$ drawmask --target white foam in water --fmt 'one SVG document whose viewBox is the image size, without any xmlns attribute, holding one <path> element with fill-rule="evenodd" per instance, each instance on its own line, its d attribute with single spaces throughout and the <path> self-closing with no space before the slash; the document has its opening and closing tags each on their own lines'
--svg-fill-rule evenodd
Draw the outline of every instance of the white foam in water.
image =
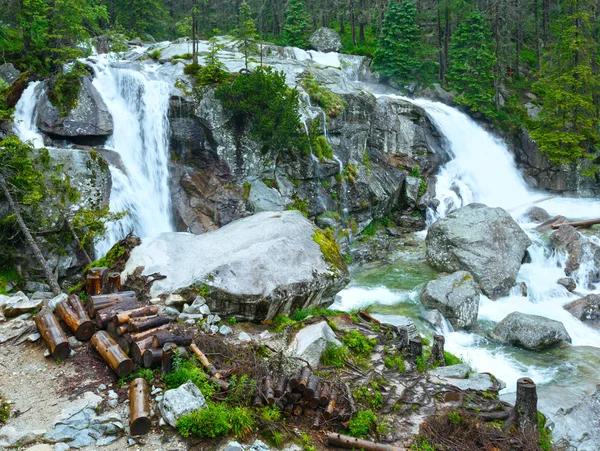
<svg viewBox="0 0 600 451">
<path fill-rule="evenodd" d="M 40 148 L 44 146 L 43 138 L 36 125 L 36 113 L 35 109 L 37 102 L 37 96 L 40 86 L 41 81 L 36 81 L 30 83 L 23 92 L 15 108 L 15 130 L 17 135 L 22 141 L 31 143 L 36 148 Z"/>
<path fill-rule="evenodd" d="M 388 305 L 395 305 L 401 302 L 406 302 L 414 299 L 417 294 L 417 291 L 409 292 L 402 292 L 394 291 L 382 286 L 373 288 L 355 287 L 350 287 L 343 290 L 337 295 L 334 303 L 330 308 L 345 311 L 350 311 L 365 307 L 373 304 Z"/>
</svg>

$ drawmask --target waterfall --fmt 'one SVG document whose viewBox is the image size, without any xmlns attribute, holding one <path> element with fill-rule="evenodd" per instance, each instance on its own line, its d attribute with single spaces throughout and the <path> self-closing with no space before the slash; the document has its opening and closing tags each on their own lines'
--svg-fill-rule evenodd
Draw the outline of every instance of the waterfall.
<svg viewBox="0 0 600 451">
<path fill-rule="evenodd" d="M 143 237 L 174 230 L 171 217 L 171 204 L 169 190 L 168 160 L 169 156 L 169 126 L 168 115 L 170 91 L 169 85 L 155 76 L 153 72 L 153 65 L 136 66 L 123 64 L 110 64 L 106 56 L 100 56 L 94 59 L 93 67 L 95 72 L 94 84 L 109 109 L 114 121 L 114 132 L 107 142 L 106 147 L 114 150 L 121 156 L 123 167 L 110 167 L 113 183 L 110 204 L 111 212 L 128 212 L 125 217 L 110 226 L 105 239 L 97 245 L 97 251 L 101 256 L 117 241 L 133 230 L 136 235 Z"/>
<path fill-rule="evenodd" d="M 36 120 L 36 113 L 35 109 L 37 102 L 41 81 L 36 81 L 29 84 L 22 94 L 15 108 L 15 132 L 20 139 L 25 142 L 27 141 L 34 145 L 35 148 L 43 147 L 44 144 L 42 136 L 35 124 Z"/>
</svg>

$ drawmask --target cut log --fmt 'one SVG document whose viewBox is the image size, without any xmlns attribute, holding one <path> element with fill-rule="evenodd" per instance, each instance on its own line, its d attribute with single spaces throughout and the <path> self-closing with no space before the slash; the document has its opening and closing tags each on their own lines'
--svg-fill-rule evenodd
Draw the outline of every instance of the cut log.
<svg viewBox="0 0 600 451">
<path fill-rule="evenodd" d="M 130 332 L 140 332 L 156 328 L 157 327 L 168 324 L 170 321 L 170 317 L 157 315 L 155 316 L 151 316 L 136 318 L 131 318 L 128 323 Z"/>
<path fill-rule="evenodd" d="M 518 423 L 521 430 L 529 433 L 533 432 L 537 433 L 538 429 L 537 391 L 536 385 L 531 378 L 520 378 L 517 382 L 516 402 L 514 407 L 514 411 L 518 416 Z"/>
<path fill-rule="evenodd" d="M 321 389 L 321 392 L 319 397 L 319 401 L 320 405 L 326 407 L 329 402 L 330 391 L 330 387 L 329 383 L 324 383 Z"/>
<path fill-rule="evenodd" d="M 118 342 L 119 336 L 118 331 L 117 333 L 117 328 L 113 322 L 109 322 L 106 328 L 107 333 L 114 339 Z"/>
<path fill-rule="evenodd" d="M 125 334 L 116 338 L 115 338 L 117 342 L 123 351 L 128 355 L 130 355 L 131 351 L 131 343 L 134 341 L 130 341 L 129 334 Z"/>
<path fill-rule="evenodd" d="M 436 334 L 433 338 L 433 344 L 431 354 L 431 361 L 439 366 L 445 366 L 444 348 L 445 340 L 445 336 Z"/>
<path fill-rule="evenodd" d="M 113 273 L 109 273 L 106 281 L 103 286 L 103 292 L 107 294 L 116 293 L 121 290 L 121 278 L 120 273 L 116 272 L 111 272 Z"/>
<path fill-rule="evenodd" d="M 411 363 L 415 363 L 417 358 L 422 356 L 423 350 L 423 345 L 422 341 L 420 337 L 410 339 L 409 343 L 410 351 Z"/>
<path fill-rule="evenodd" d="M 304 399 L 311 401 L 315 396 L 319 396 L 320 392 L 320 382 L 318 377 L 312 374 L 309 377 L 308 383 L 306 389 L 303 394 Z"/>
<path fill-rule="evenodd" d="M 360 310 L 358 314 L 367 320 L 374 323 L 375 324 L 380 325 L 381 323 L 380 321 L 375 318 L 367 312 L 363 310 Z"/>
<path fill-rule="evenodd" d="M 320 406 L 319 398 L 317 397 L 315 397 L 309 401 L 309 406 L 313 409 L 315 410 L 319 408 Z"/>
<path fill-rule="evenodd" d="M 112 320 L 118 325 L 127 324 L 130 318 L 136 318 L 140 317 L 156 315 L 158 312 L 158 306 L 144 306 L 136 309 L 124 311 L 119 312 Z"/>
<path fill-rule="evenodd" d="M 408 328 L 404 327 L 398 327 L 399 341 L 396 348 L 400 351 L 401 351 L 408 347 L 410 341 L 409 332 Z"/>
<path fill-rule="evenodd" d="M 126 334 L 128 332 L 129 332 L 127 324 L 123 324 L 116 327 L 115 333 L 119 336 Z M 109 326 L 113 325 L 114 327 L 114 321 L 109 323 Z M 108 331 L 108 326 L 107 329 Z"/>
<path fill-rule="evenodd" d="M 327 443 L 331 446 L 354 449 L 361 449 L 365 451 L 409 451 L 405 448 L 390 445 L 377 443 L 352 437 L 339 434 L 340 433 L 326 432 Z"/>
<path fill-rule="evenodd" d="M 313 416 L 315 412 L 314 411 L 310 406 L 307 406 L 303 408 L 303 415 L 308 417 L 312 417 Z"/>
<path fill-rule="evenodd" d="M 297 388 L 296 388 L 299 392 L 303 392 L 305 391 L 308 384 L 308 380 L 311 374 L 311 369 L 307 366 L 306 366 L 302 369 L 301 373 Z"/>
<path fill-rule="evenodd" d="M 95 318 L 97 311 L 113 306 L 127 300 L 131 299 L 136 300 L 136 295 L 134 291 L 128 291 L 124 292 L 103 295 L 89 296 L 87 304 L 88 312 L 91 318 Z"/>
<path fill-rule="evenodd" d="M 192 344 L 193 340 L 192 336 L 182 336 L 176 335 L 168 331 L 164 331 L 154 335 L 153 340 L 153 347 L 158 348 L 169 342 L 177 344 L 179 346 L 189 346 Z"/>
<path fill-rule="evenodd" d="M 263 405 L 263 401 L 260 395 L 256 395 L 253 401 L 253 407 L 258 408 L 262 407 Z"/>
<path fill-rule="evenodd" d="M 303 411 L 303 407 L 301 405 L 297 404 L 293 407 L 293 408 L 292 412 L 294 416 L 298 416 L 302 415 Z"/>
<path fill-rule="evenodd" d="M 141 365 L 143 364 L 143 355 L 145 351 L 152 348 L 153 335 L 131 343 L 130 348 L 131 357 L 136 364 Z"/>
<path fill-rule="evenodd" d="M 135 299 L 131 298 L 128 298 L 120 302 L 112 305 L 97 311 L 94 317 L 96 323 L 98 327 L 102 329 L 106 329 L 109 322 L 112 322 L 118 313 L 125 311 L 128 311 L 133 309 L 137 309 L 139 305 Z"/>
<path fill-rule="evenodd" d="M 143 352 L 142 357 L 142 366 L 145 368 L 155 368 L 161 365 L 162 361 L 163 348 L 157 349 L 147 349 Z M 188 358 L 189 354 L 185 347 L 177 347 L 178 357 L 184 358 Z"/>
<path fill-rule="evenodd" d="M 43 308 L 35 317 L 35 322 L 38 329 L 44 340 L 48 345 L 53 358 L 57 360 L 64 360 L 68 358 L 70 354 L 70 349 L 68 340 L 65 334 L 53 313 Z"/>
<path fill-rule="evenodd" d="M 564 225 L 566 225 L 571 226 L 576 228 L 580 227 L 584 228 L 588 228 L 594 225 L 600 224 L 600 217 L 595 219 L 586 220 L 580 221 L 568 222 L 560 224 L 554 224 L 550 225 L 551 229 L 555 230 Z"/>
<path fill-rule="evenodd" d="M 212 384 L 217 386 L 220 390 L 224 391 L 228 391 L 230 387 L 229 383 L 222 379 L 218 379 L 215 377 L 211 376 L 210 375 L 209 380 Z"/>
<path fill-rule="evenodd" d="M 300 381 L 301 378 L 299 374 L 298 374 L 294 376 L 292 376 L 289 380 L 289 384 L 292 390 L 296 390 Z"/>
<path fill-rule="evenodd" d="M 335 392 L 330 393 L 330 398 L 329 402 L 323 412 L 323 416 L 325 420 L 329 420 L 332 417 L 335 410 L 336 404 L 336 397 Z"/>
<path fill-rule="evenodd" d="M 279 398 L 285 393 L 287 385 L 287 378 L 284 377 L 286 376 L 280 376 L 278 379 L 276 387 L 274 392 L 275 396 L 275 397 Z"/>
<path fill-rule="evenodd" d="M 118 377 L 124 377 L 130 374 L 133 370 L 133 362 L 123 351 L 116 342 L 116 341 L 109 336 L 107 332 L 103 331 L 98 331 L 92 336 L 91 341 L 92 345 L 112 370 L 116 373 Z"/>
<path fill-rule="evenodd" d="M 59 318 L 62 319 L 67 326 L 74 334 L 77 339 L 81 341 L 85 341 L 89 340 L 95 331 L 94 325 L 89 316 L 85 310 L 81 301 L 77 295 L 70 295 L 64 300 L 56 305 L 55 311 Z"/>
<path fill-rule="evenodd" d="M 130 427 L 131 435 L 145 435 L 150 431 L 151 425 L 149 394 L 148 384 L 144 378 L 136 378 L 131 382 L 128 395 L 130 406 L 130 419 L 129 423 Z"/>
<path fill-rule="evenodd" d="M 291 404 L 287 404 L 284 408 L 283 410 L 285 415 L 289 416 L 292 415 L 293 411 L 293 407 L 295 407 Z"/>
<path fill-rule="evenodd" d="M 221 379 L 222 375 L 218 371 L 210 362 L 206 356 L 198 347 L 195 343 L 190 344 L 190 348 L 194 354 L 198 359 L 205 369 L 207 369 L 210 375 L 211 375 L 217 379 Z"/>
<path fill-rule="evenodd" d="M 321 417 L 318 412 L 317 412 L 314 418 L 313 425 L 312 423 L 311 429 L 314 430 L 318 430 L 321 428 L 322 420 L 321 422 Z"/>
<path fill-rule="evenodd" d="M 165 343 L 162 349 L 161 372 L 163 376 L 170 374 L 173 370 L 173 365 L 174 361 L 175 351 L 177 349 L 177 345 L 173 343 Z"/>
<path fill-rule="evenodd" d="M 289 401 L 287 401 L 291 404 L 296 404 L 301 399 L 302 395 L 301 393 L 295 392 L 296 393 L 291 393 L 289 397 Z"/>
<path fill-rule="evenodd" d="M 99 295 L 102 291 L 102 287 L 104 278 L 109 268 L 101 267 L 95 268 L 90 268 L 87 273 L 86 278 L 86 291 L 88 296 L 92 296 Z"/>
<path fill-rule="evenodd" d="M 267 403 L 270 405 L 274 404 L 275 399 L 275 395 L 274 393 L 272 376 L 268 375 L 264 380 L 265 400 L 266 398 Z"/>
</svg>

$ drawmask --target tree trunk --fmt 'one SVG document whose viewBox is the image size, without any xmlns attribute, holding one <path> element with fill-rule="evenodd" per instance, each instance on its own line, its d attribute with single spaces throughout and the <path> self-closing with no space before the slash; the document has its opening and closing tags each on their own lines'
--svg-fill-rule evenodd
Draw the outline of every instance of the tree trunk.
<svg viewBox="0 0 600 451">
<path fill-rule="evenodd" d="M 73 238 L 77 245 L 77 246 L 81 251 L 84 256 L 84 261 L 85 259 L 86 266 L 91 264 L 93 261 L 82 244 L 77 234 L 70 221 L 65 216 L 64 218 L 64 222 L 69 231 L 70 231 Z"/>
<path fill-rule="evenodd" d="M 347 436 L 332 432 L 327 432 L 326 435 L 327 441 L 330 446 L 355 449 L 361 449 L 365 451 L 408 451 L 408 449 L 385 444 L 381 444 L 348 436 Z"/>
<path fill-rule="evenodd" d="M 129 332 L 141 332 L 155 328 L 164 325 L 168 324 L 170 322 L 170 318 L 166 316 L 160 316 L 151 316 L 136 318 L 131 318 L 129 321 Z"/>
<path fill-rule="evenodd" d="M 130 427 L 131 435 L 145 435 L 150 431 L 151 425 L 151 419 L 148 384 L 144 378 L 136 378 L 131 382 L 128 396 L 130 404 L 130 419 L 129 423 Z"/>
<path fill-rule="evenodd" d="M 590 227 L 594 225 L 600 224 L 600 218 L 596 218 L 598 219 L 593 219 L 581 221 L 569 222 L 558 224 L 553 224 L 549 227 L 554 230 L 560 228 L 561 226 L 566 225 L 574 227 L 581 227 L 586 228 Z"/>
<path fill-rule="evenodd" d="M 115 341 L 104 331 L 98 331 L 91 339 L 91 344 L 109 366 L 117 375 L 119 377 L 124 377 L 130 374 L 133 370 L 134 365 L 132 360 L 127 357 L 127 356 Z"/>
<path fill-rule="evenodd" d="M 114 272 L 109 274 L 106 282 L 106 286 L 102 288 L 104 294 L 110 294 L 119 292 L 121 289 L 121 278 L 120 273 Z"/>
<path fill-rule="evenodd" d="M 329 421 L 333 415 L 336 405 L 336 397 L 335 392 L 330 393 L 330 398 L 328 403 L 323 412 L 323 416 L 325 420 Z"/>
<path fill-rule="evenodd" d="M 95 316 L 95 320 L 98 327 L 102 329 L 105 329 L 109 323 L 113 321 L 117 314 L 124 311 L 128 311 L 133 310 L 139 307 L 139 305 L 135 299 L 131 298 L 127 298 L 127 300 L 100 310 L 96 312 Z"/>
<path fill-rule="evenodd" d="M 41 310 L 35 317 L 35 322 L 38 329 L 44 340 L 48 345 L 53 358 L 61 361 L 67 359 L 70 354 L 70 349 L 68 340 L 65 334 L 53 313 L 48 310 Z"/>
<path fill-rule="evenodd" d="M 138 308 L 132 310 L 122 311 L 116 314 L 112 321 L 117 325 L 127 324 L 131 318 L 135 318 L 153 315 L 157 314 L 159 308 L 155 306 L 145 306 Z"/>
<path fill-rule="evenodd" d="M 162 349 L 161 368 L 161 372 L 162 376 L 168 375 L 173 371 L 174 359 L 175 355 L 174 353 L 178 346 L 173 343 L 166 343 Z"/>
<path fill-rule="evenodd" d="M 423 345 L 422 341 L 420 337 L 418 337 L 410 340 L 409 344 L 410 348 L 410 353 L 411 361 L 412 363 L 416 363 L 417 358 L 422 356 L 423 350 Z"/>
<path fill-rule="evenodd" d="M 19 228 L 24 236 L 27 244 L 43 270 L 45 278 L 54 294 L 57 295 L 61 293 L 61 289 L 58 283 L 46 261 L 40 249 L 32 235 L 27 225 L 21 215 L 20 208 L 13 198 L 3 174 L 0 174 L 0 187 L 9 204 L 10 208 L 13 212 Z"/>
<path fill-rule="evenodd" d="M 287 379 L 283 376 L 279 376 L 277 384 L 275 390 L 275 395 L 277 398 L 281 398 L 286 391 L 287 383 Z"/>
<path fill-rule="evenodd" d="M 330 386 L 328 383 L 324 383 L 321 389 L 321 392 L 319 398 L 320 405 L 324 407 L 329 403 L 330 391 Z"/>
<path fill-rule="evenodd" d="M 86 291 L 88 296 L 95 296 L 101 294 L 104 281 L 108 268 L 104 267 L 99 267 L 97 268 L 90 268 L 87 273 L 86 278 Z"/>
<path fill-rule="evenodd" d="M 275 400 L 275 395 L 273 387 L 273 380 L 271 375 L 267 375 L 264 381 L 265 398 L 268 404 L 269 405 L 270 405 L 274 404 Z"/>
<path fill-rule="evenodd" d="M 310 401 L 316 396 L 320 395 L 320 382 L 317 376 L 311 374 L 309 378 L 307 387 L 303 395 L 304 398 Z"/>
<path fill-rule="evenodd" d="M 222 375 L 218 371 L 210 362 L 204 353 L 199 349 L 195 343 L 190 344 L 190 348 L 195 355 L 203 366 L 203 367 L 209 371 L 209 373 L 217 379 L 221 379 Z"/>
<path fill-rule="evenodd" d="M 77 339 L 81 341 L 86 341 L 90 339 L 95 331 L 95 327 L 84 308 L 78 296 L 76 295 L 72 295 L 56 305 L 56 313 L 65 323 L 74 334 Z"/>
<path fill-rule="evenodd" d="M 516 402 L 513 410 L 518 414 L 518 422 L 519 426 L 524 432 L 529 433 L 533 432 L 538 434 L 538 420 L 536 384 L 529 378 L 520 378 L 517 382 Z"/>
<path fill-rule="evenodd" d="M 192 336 L 179 336 L 167 331 L 166 331 L 155 334 L 153 338 L 153 347 L 158 348 L 162 347 L 166 343 L 170 342 L 180 346 L 190 346 L 193 342 Z"/>
<path fill-rule="evenodd" d="M 145 368 L 155 368 L 161 365 L 162 361 L 163 350 L 162 347 L 159 349 L 147 349 L 143 352 L 142 357 L 142 362 L 141 366 Z M 184 346 L 177 349 L 179 357 L 184 358 L 188 358 L 189 354 Z"/>
</svg>

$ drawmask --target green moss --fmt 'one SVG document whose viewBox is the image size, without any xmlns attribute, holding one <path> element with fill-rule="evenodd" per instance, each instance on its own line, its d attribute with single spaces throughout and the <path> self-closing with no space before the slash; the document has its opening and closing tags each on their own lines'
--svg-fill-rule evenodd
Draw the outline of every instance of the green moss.
<svg viewBox="0 0 600 451">
<path fill-rule="evenodd" d="M 130 382 L 135 379 L 139 378 L 143 378 L 150 384 L 154 378 L 154 374 L 152 370 L 148 368 L 139 368 L 138 370 L 128 376 L 121 378 L 117 381 L 117 386 L 122 387 L 126 386 Z"/>
<path fill-rule="evenodd" d="M 11 407 L 9 403 L 1 393 L 0 396 L 0 425 L 5 424 L 9 417 L 10 417 L 11 411 Z"/>
<path fill-rule="evenodd" d="M 190 435 L 194 435 L 201 438 L 215 438 L 215 437 L 228 434 L 232 430 L 231 411 L 225 405 L 209 403 L 205 409 L 198 410 L 190 414 L 182 416 L 176 423 L 176 428 L 184 438 Z"/>
<path fill-rule="evenodd" d="M 121 258 L 125 255 L 128 249 L 123 245 L 119 242 L 110 249 L 105 256 L 97 260 L 86 266 L 84 270 L 84 274 L 87 273 L 88 269 L 98 267 L 105 267 L 110 268 L 117 264 Z"/>
<path fill-rule="evenodd" d="M 243 186 L 244 190 L 243 199 L 246 200 L 248 199 L 251 191 L 251 186 L 249 182 L 244 182 Z"/>
<path fill-rule="evenodd" d="M 372 410 L 361 410 L 356 413 L 351 419 L 348 425 L 348 434 L 354 437 L 360 438 L 364 438 L 368 436 L 377 424 L 377 418 Z"/>
<path fill-rule="evenodd" d="M 335 240 L 333 236 L 333 230 L 329 228 L 324 230 L 317 229 L 313 235 L 313 239 L 320 247 L 324 259 L 330 266 L 331 271 L 336 275 L 347 272 L 347 266 L 345 261 L 341 254 L 339 245 Z"/>
<path fill-rule="evenodd" d="M 353 184 L 355 183 L 358 173 L 356 167 L 352 164 L 348 164 L 344 169 L 342 172 L 342 175 L 345 180 Z"/>
<path fill-rule="evenodd" d="M 292 203 L 286 206 L 286 210 L 297 210 L 301 212 L 303 216 L 308 217 L 309 213 L 308 200 L 300 198 L 295 192 L 292 196 Z"/>
<path fill-rule="evenodd" d="M 552 444 L 552 435 L 550 430 L 546 424 L 546 419 L 542 413 L 538 412 L 538 425 L 539 433 L 538 444 L 542 451 L 550 451 L 553 449 Z"/>
<path fill-rule="evenodd" d="M 155 61 L 157 61 L 160 59 L 161 55 L 161 50 L 159 49 L 154 49 L 149 55 L 149 57 Z"/>
<path fill-rule="evenodd" d="M 401 356 L 395 355 L 397 356 L 386 356 L 385 361 L 384 363 L 387 368 L 392 369 L 396 368 L 398 372 L 402 374 L 406 372 L 406 369 L 404 360 Z"/>
<path fill-rule="evenodd" d="M 337 346 L 332 343 L 328 343 L 327 347 L 323 353 L 321 357 L 321 363 L 325 366 L 332 366 L 336 368 L 340 368 L 344 367 L 347 359 L 349 355 L 347 346 Z"/>
<path fill-rule="evenodd" d="M 357 403 L 363 406 L 368 407 L 371 409 L 376 410 L 380 409 L 383 405 L 383 397 L 381 393 L 378 389 L 378 384 L 371 382 L 370 387 L 366 386 L 362 386 L 355 389 L 352 393 Z"/>
<path fill-rule="evenodd" d="M 351 350 L 357 354 L 364 356 L 369 356 L 377 342 L 375 339 L 370 339 L 364 336 L 357 330 L 352 330 L 345 335 L 342 340 Z"/>
<path fill-rule="evenodd" d="M 319 85 L 313 75 L 309 74 L 300 84 L 308 94 L 313 104 L 321 107 L 326 113 L 328 117 L 336 117 L 342 114 L 346 106 L 345 102 L 341 96 L 330 91 Z"/>
<path fill-rule="evenodd" d="M 449 366 L 463 363 L 463 360 L 459 357 L 447 351 L 444 351 L 444 357 L 446 365 L 447 366 Z"/>
<path fill-rule="evenodd" d="M 163 379 L 168 389 L 176 388 L 184 384 L 188 381 L 192 381 L 200 389 L 204 396 L 208 398 L 212 396 L 216 391 L 215 387 L 210 383 L 207 376 L 197 364 L 194 360 L 183 360 L 180 364 L 178 369 L 164 376 Z"/>
</svg>

